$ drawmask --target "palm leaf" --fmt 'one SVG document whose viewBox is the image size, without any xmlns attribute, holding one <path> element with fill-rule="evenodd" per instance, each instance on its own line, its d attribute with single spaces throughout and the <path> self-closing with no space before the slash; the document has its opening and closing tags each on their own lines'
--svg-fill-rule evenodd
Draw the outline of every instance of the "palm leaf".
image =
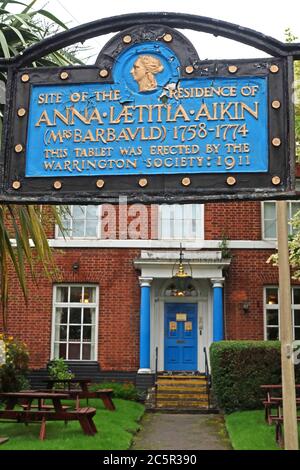
<svg viewBox="0 0 300 470">
<path fill-rule="evenodd" d="M 6 38 L 1 29 L 0 32 L 0 44 L 2 51 L 2 53 L 5 58 L 9 58 L 10 56 L 9 46 L 7 42 Z"/>
<path fill-rule="evenodd" d="M 44 214 L 42 206 L 0 205 L 0 294 L 2 307 L 3 325 L 5 330 L 7 326 L 7 315 L 8 295 L 10 275 L 12 265 L 26 301 L 27 296 L 26 273 L 28 269 L 34 281 L 36 263 L 40 265 L 47 276 L 53 275 L 54 261 L 51 249 L 49 246 L 43 223 Z M 43 8 L 36 11 L 32 10 L 37 0 L 32 1 L 28 4 L 14 0 L 0 1 L 0 53 L 5 57 L 21 53 L 25 47 L 41 40 L 45 36 L 46 26 L 38 19 L 42 17 L 53 22 L 60 28 L 67 29 L 66 25 L 59 19 Z M 77 63 L 81 63 L 71 52 L 63 50 L 56 52 L 38 60 L 35 66 L 44 65 L 48 66 Z M 64 235 L 64 229 L 59 212 L 55 207 L 51 206 L 47 209 L 47 213 L 58 226 Z M 16 13 L 9 11 L 11 5 L 18 5 L 22 7 L 21 11 Z M 2 122 L 3 104 L 0 103 L 0 134 L 2 130 Z M 0 80 L 6 84 L 6 73 L 0 72 Z"/>
<path fill-rule="evenodd" d="M 55 16 L 49 12 L 43 9 L 39 9 L 41 10 L 37 10 L 37 11 L 30 14 L 32 17 L 37 14 L 40 14 L 45 17 L 49 19 L 56 24 L 60 26 L 64 29 L 68 29 L 66 25 L 66 24 L 61 21 Z"/>
</svg>

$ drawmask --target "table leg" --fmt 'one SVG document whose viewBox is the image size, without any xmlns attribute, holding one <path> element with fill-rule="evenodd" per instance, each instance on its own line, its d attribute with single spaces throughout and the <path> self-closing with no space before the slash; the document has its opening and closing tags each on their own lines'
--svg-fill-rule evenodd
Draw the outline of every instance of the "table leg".
<svg viewBox="0 0 300 470">
<path fill-rule="evenodd" d="M 90 435 L 94 435 L 95 433 L 95 432 L 91 425 L 89 420 L 86 415 L 78 415 L 78 419 L 83 430 L 84 434 Z"/>
<path fill-rule="evenodd" d="M 114 411 L 115 410 L 115 406 L 111 398 L 112 397 L 101 397 L 103 401 L 105 408 L 111 411 Z"/>
<path fill-rule="evenodd" d="M 91 428 L 92 429 L 94 434 L 98 432 L 95 424 L 92 417 L 90 416 L 88 416 L 88 420 Z"/>
<path fill-rule="evenodd" d="M 40 440 L 44 440 L 46 436 L 46 418 L 44 417 L 43 416 L 40 430 L 39 438 Z"/>
</svg>

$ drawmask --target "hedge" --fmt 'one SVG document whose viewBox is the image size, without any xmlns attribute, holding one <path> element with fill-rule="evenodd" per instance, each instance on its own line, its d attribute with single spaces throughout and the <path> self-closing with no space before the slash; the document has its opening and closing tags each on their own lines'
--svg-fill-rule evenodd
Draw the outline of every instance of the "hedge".
<svg viewBox="0 0 300 470">
<path fill-rule="evenodd" d="M 244 410 L 261 408 L 263 395 L 260 389 L 260 384 L 277 384 L 281 383 L 281 368 L 280 345 L 280 341 L 221 341 L 212 344 L 210 348 L 210 358 L 213 396 L 216 400 L 218 407 L 226 412 L 231 412 L 237 410 Z M 296 382 L 300 384 L 300 366 L 295 367 Z"/>
</svg>

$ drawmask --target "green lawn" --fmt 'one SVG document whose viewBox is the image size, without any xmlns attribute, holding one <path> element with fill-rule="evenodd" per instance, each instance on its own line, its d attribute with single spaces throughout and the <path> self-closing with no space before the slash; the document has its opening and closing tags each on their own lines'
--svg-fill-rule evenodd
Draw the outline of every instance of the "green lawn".
<svg viewBox="0 0 300 470">
<path fill-rule="evenodd" d="M 264 410 L 256 410 L 252 411 L 246 411 L 236 412 L 225 416 L 226 425 L 232 445 L 235 450 L 280 450 L 275 441 L 275 426 L 274 424 L 270 426 L 264 421 Z M 299 427 L 299 436 L 300 434 L 300 425 Z"/>
<path fill-rule="evenodd" d="M 89 400 L 89 405 L 98 409 L 94 419 L 98 432 L 95 436 L 87 436 L 83 434 L 79 422 L 70 422 L 66 425 L 62 422 L 49 422 L 46 426 L 46 438 L 43 442 L 39 440 L 39 436 L 40 424 L 30 423 L 28 427 L 21 423 L 0 423 L 0 435 L 9 437 L 9 441 L 0 446 L 0 450 L 125 450 L 129 448 L 134 434 L 140 428 L 138 423 L 144 412 L 144 406 L 133 401 L 128 401 L 120 399 L 113 399 L 116 406 L 116 411 L 112 412 L 105 409 L 104 408 L 101 400 Z"/>
</svg>

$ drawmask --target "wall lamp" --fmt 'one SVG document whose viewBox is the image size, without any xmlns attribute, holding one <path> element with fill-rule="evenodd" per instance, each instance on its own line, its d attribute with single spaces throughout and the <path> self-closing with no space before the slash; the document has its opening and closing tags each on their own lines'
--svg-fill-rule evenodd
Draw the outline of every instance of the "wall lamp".
<svg viewBox="0 0 300 470">
<path fill-rule="evenodd" d="M 249 308 L 250 306 L 248 301 L 244 301 L 242 304 L 243 313 L 246 314 L 250 313 L 249 312 Z"/>
<path fill-rule="evenodd" d="M 73 271 L 76 272 L 78 271 L 80 266 L 78 261 L 76 262 L 74 262 L 72 266 Z"/>
</svg>

